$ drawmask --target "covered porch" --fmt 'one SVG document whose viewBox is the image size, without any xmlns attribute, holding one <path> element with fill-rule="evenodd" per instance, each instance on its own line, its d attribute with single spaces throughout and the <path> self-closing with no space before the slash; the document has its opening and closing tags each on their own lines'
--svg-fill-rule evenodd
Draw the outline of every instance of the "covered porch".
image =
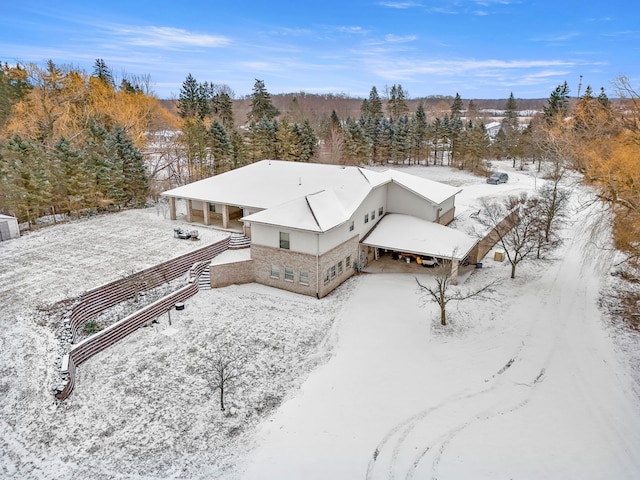
<svg viewBox="0 0 640 480">
<path fill-rule="evenodd" d="M 200 223 L 204 225 L 231 231 L 236 232 L 241 232 L 248 236 L 249 232 L 246 233 L 244 223 L 239 220 L 244 214 L 244 210 L 242 207 L 208 202 L 200 200 L 168 196 L 169 213 L 171 221 L 180 219 L 188 223 Z"/>
</svg>

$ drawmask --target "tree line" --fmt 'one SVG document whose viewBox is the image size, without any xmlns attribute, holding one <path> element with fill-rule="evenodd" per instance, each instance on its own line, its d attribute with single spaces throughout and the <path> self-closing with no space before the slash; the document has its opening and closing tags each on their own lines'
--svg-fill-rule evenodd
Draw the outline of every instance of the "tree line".
<svg viewBox="0 0 640 480">
<path fill-rule="evenodd" d="M 33 222 L 44 215 L 80 215 L 90 212 L 134 207 L 155 199 L 165 190 L 267 158 L 345 164 L 399 164 L 446 165 L 485 174 L 491 170 L 491 159 L 511 158 L 514 168 L 534 161 L 540 171 L 545 163 L 557 172 L 565 168 L 580 170 L 587 181 L 598 187 L 601 198 L 615 210 L 616 246 L 638 257 L 637 234 L 640 218 L 638 146 L 640 142 L 640 102 L 636 92 L 624 76 L 616 80 L 616 102 L 611 102 L 602 88 L 597 95 L 590 86 L 573 98 L 566 82 L 552 91 L 542 110 L 523 124 L 519 114 L 519 102 L 512 93 L 503 105 L 501 122 L 496 137 L 489 137 L 485 117 L 474 100 L 463 101 L 459 94 L 442 99 L 436 112 L 410 100 L 408 92 L 398 83 L 384 89 L 383 97 L 373 85 L 368 97 L 361 100 L 359 116 L 340 117 L 335 110 L 310 114 L 294 94 L 285 108 L 277 109 L 263 81 L 256 79 L 249 101 L 246 118 L 238 120 L 234 107 L 239 101 L 228 85 L 198 81 L 188 74 L 170 111 L 153 94 L 149 76 L 122 74 L 118 79 L 102 59 L 97 59 L 90 74 L 78 68 L 49 61 L 42 67 L 32 64 L 0 65 L 0 212 L 18 216 L 21 222 Z"/>
</svg>

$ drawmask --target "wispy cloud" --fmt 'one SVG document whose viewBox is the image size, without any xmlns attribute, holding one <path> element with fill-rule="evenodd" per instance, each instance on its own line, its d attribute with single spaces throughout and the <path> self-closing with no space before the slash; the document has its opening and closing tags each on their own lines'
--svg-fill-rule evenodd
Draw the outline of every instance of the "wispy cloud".
<svg viewBox="0 0 640 480">
<path fill-rule="evenodd" d="M 178 49 L 188 47 L 206 47 L 210 48 L 223 47 L 232 43 L 228 37 L 207 34 L 190 32 L 180 28 L 157 26 L 138 26 L 116 25 L 111 24 L 106 26 L 112 33 L 131 45 L 160 48 Z"/>
<path fill-rule="evenodd" d="M 400 36 L 393 34 L 387 34 L 384 38 L 387 43 L 406 43 L 415 41 L 418 37 L 415 35 L 410 35 Z"/>
<path fill-rule="evenodd" d="M 339 32 L 341 33 L 354 34 L 364 34 L 368 33 L 368 31 L 360 26 L 338 26 L 334 28 Z"/>
<path fill-rule="evenodd" d="M 390 1 L 388 2 L 378 2 L 378 5 L 389 8 L 400 9 L 407 9 L 411 8 L 422 7 L 423 5 L 422 3 L 409 1 L 403 2 L 394 2 Z"/>
<path fill-rule="evenodd" d="M 582 34 L 578 32 L 567 32 L 565 33 L 553 34 L 540 36 L 531 38 L 532 41 L 541 42 L 565 42 L 573 39 L 580 36 Z"/>
</svg>

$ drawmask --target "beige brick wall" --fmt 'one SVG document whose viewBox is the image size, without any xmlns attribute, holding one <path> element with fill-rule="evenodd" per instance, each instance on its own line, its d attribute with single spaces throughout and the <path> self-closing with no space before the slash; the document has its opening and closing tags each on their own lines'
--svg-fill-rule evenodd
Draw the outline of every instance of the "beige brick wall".
<svg viewBox="0 0 640 480">
<path fill-rule="evenodd" d="M 253 262 L 255 282 L 307 295 L 321 297 L 325 296 L 354 274 L 353 263 L 358 259 L 358 237 L 355 236 L 321 256 L 318 260 L 315 255 L 305 254 L 277 248 L 268 247 L 252 244 L 251 251 Z M 299 271 L 306 271 L 309 275 L 309 284 L 305 285 L 299 282 Z M 326 282 L 324 280 L 324 272 L 332 266 L 336 267 L 335 275 Z M 293 281 L 285 280 L 285 267 L 292 268 L 294 276 Z M 279 269 L 279 278 L 272 278 L 270 274 L 272 265 L 277 265 Z M 351 256 L 351 266 L 346 268 L 345 261 L 347 256 Z M 341 260 L 342 264 L 342 272 L 338 274 L 338 264 Z"/>
<path fill-rule="evenodd" d="M 211 287 L 216 288 L 223 287 L 235 284 L 241 284 L 250 283 L 255 281 L 253 260 L 250 259 L 227 264 L 213 265 L 210 266 Z"/>
<path fill-rule="evenodd" d="M 448 210 L 448 211 L 441 214 L 437 222 L 438 223 L 442 225 L 447 225 L 452 222 L 455 216 L 455 207 Z"/>
</svg>

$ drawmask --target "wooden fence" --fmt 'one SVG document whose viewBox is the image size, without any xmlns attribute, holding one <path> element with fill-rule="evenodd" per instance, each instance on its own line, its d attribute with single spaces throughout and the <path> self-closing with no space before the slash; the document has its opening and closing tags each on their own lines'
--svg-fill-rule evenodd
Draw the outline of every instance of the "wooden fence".
<svg viewBox="0 0 640 480">
<path fill-rule="evenodd" d="M 224 240 L 133 275 L 134 281 L 130 277 L 106 284 L 82 295 L 79 303 L 73 309 L 71 315 L 71 324 L 75 338 L 79 328 L 91 318 L 102 311 L 139 293 L 141 279 L 149 283 L 145 284 L 145 289 L 153 288 L 190 272 L 190 277 L 187 285 L 132 314 L 73 346 L 62 362 L 62 373 L 65 379 L 64 384 L 57 388 L 55 395 L 58 399 L 66 399 L 75 388 L 75 375 L 77 367 L 94 355 L 113 345 L 151 320 L 157 318 L 172 308 L 176 303 L 184 301 L 198 292 L 198 279 L 213 258 L 228 249 L 229 237 Z M 161 283 L 158 279 L 164 279 Z"/>
</svg>

